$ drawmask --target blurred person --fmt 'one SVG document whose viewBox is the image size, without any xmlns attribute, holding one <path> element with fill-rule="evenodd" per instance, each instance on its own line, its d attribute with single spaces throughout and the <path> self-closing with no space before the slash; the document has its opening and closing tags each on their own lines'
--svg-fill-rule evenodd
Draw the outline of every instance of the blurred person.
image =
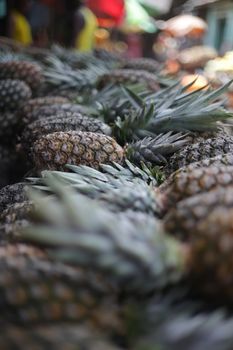
<svg viewBox="0 0 233 350">
<path fill-rule="evenodd" d="M 7 36 L 8 30 L 8 10 L 7 1 L 5 0 L 0 0 L 0 35 L 3 36 Z"/>
<path fill-rule="evenodd" d="M 29 14 L 29 22 L 31 26 L 32 35 L 33 37 L 33 41 L 36 46 L 44 47 L 48 45 L 48 30 L 50 22 L 50 11 L 49 6 L 45 3 L 44 3 L 39 0 L 33 0 L 31 3 Z"/>
<path fill-rule="evenodd" d="M 30 25 L 26 17 L 27 12 L 28 13 L 30 2 L 27 0 L 13 0 L 15 1 L 11 1 L 10 28 L 10 34 L 11 38 L 26 46 L 32 44 L 32 34 Z"/>
<path fill-rule="evenodd" d="M 66 8 L 68 15 L 69 24 L 68 30 L 69 28 L 69 36 L 67 39 L 68 45 L 75 48 L 80 51 L 90 51 L 94 48 L 95 40 L 95 32 L 98 27 L 97 18 L 89 8 L 85 6 L 85 0 L 69 0 L 66 4 Z"/>
</svg>

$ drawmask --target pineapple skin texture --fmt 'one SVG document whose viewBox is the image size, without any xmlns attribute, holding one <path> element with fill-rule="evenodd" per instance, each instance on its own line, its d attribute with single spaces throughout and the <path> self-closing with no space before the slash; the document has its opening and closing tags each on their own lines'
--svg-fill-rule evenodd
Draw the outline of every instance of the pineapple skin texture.
<svg viewBox="0 0 233 350">
<path fill-rule="evenodd" d="M 17 113 L 21 116 L 22 122 L 25 125 L 27 125 L 32 121 L 34 112 L 42 107 L 48 107 L 55 104 L 57 105 L 60 104 L 64 104 L 69 102 L 69 100 L 63 97 L 57 96 L 46 96 L 48 97 L 43 97 L 31 99 L 26 102 Z"/>
<path fill-rule="evenodd" d="M 0 269 L 1 273 L 0 282 L 0 291 L 3 303 L 2 311 L 4 315 L 4 320 L 16 324 L 22 325 L 44 323 L 43 324 L 61 321 L 70 321 L 80 323 L 85 322 L 99 329 L 103 328 L 110 332 L 116 330 L 118 326 L 120 331 L 119 309 L 116 306 L 116 302 L 112 287 L 100 277 L 88 271 L 75 268 L 59 263 L 54 263 L 32 249 L 22 255 L 15 254 L 0 256 Z"/>
<path fill-rule="evenodd" d="M 183 238 L 186 240 L 195 238 L 198 232 L 201 231 L 200 225 L 205 222 L 206 228 L 206 232 L 212 232 L 213 228 L 212 223 L 209 219 L 210 214 L 217 208 L 221 208 L 226 210 L 226 212 L 233 207 L 233 186 L 223 188 L 220 186 L 207 193 L 204 192 L 183 200 L 178 203 L 175 207 L 168 212 L 164 218 L 164 224 L 165 228 L 168 232 Z M 218 224 L 219 230 L 220 235 L 223 231 Z"/>
<path fill-rule="evenodd" d="M 8 62 L 1 62 L 0 65 L 0 79 L 18 79 L 23 81 L 29 85 L 32 90 L 36 90 L 39 86 L 43 81 L 43 77 L 42 70 L 39 65 L 30 62 L 24 61 L 10 61 Z"/>
<path fill-rule="evenodd" d="M 79 113 L 62 112 L 62 113 L 52 117 L 40 119 L 28 125 L 24 130 L 21 140 L 24 148 L 26 149 L 30 148 L 33 143 L 41 136 L 53 133 L 63 131 L 61 132 L 78 131 L 85 131 L 104 134 L 109 135 L 111 134 L 111 128 L 106 124 L 99 120 L 85 116 Z"/>
<path fill-rule="evenodd" d="M 233 185 L 233 166 L 211 166 L 208 167 L 192 169 L 192 167 L 186 169 L 186 171 L 178 171 L 171 175 L 170 178 L 161 185 L 159 189 L 161 193 L 165 196 L 165 200 L 167 209 L 171 208 L 178 202 L 184 199 L 195 195 L 200 193 L 207 192 L 213 189 L 217 186 L 221 186 L 223 188 L 228 186 Z"/>
<path fill-rule="evenodd" d="M 218 305 L 224 304 L 233 307 L 233 282 L 232 278 L 233 264 L 232 250 L 233 246 L 233 207 L 227 209 L 225 206 L 220 206 L 209 214 L 207 219 L 202 221 L 198 226 L 198 229 L 193 239 L 190 249 L 190 253 L 188 263 L 189 269 L 190 283 L 193 289 L 197 290 L 199 294 L 200 294 Z"/>
<path fill-rule="evenodd" d="M 0 80 L 0 108 L 2 111 L 7 110 L 16 110 L 22 106 L 26 101 L 30 99 L 31 95 L 31 90 L 27 84 L 22 81 L 18 80 L 15 80 L 7 79 L 5 80 Z"/>
<path fill-rule="evenodd" d="M 105 135 L 88 132 L 71 131 L 69 132 L 57 132 L 41 137 L 34 145 L 32 151 L 35 165 L 38 170 L 48 169 L 51 170 L 65 170 L 65 164 L 81 165 L 80 164 L 89 166 L 95 168 L 99 168 L 100 164 L 106 164 L 116 162 L 120 164 L 123 162 L 124 154 L 123 148 L 112 138 Z"/>
<path fill-rule="evenodd" d="M 220 155 L 233 152 L 233 140 L 232 136 L 226 135 L 221 135 L 221 137 L 210 139 L 203 140 L 197 143 L 188 145 L 181 150 L 170 157 L 168 164 L 163 170 L 168 177 L 171 174 L 175 171 L 188 165 L 192 163 L 197 162 Z"/>
</svg>

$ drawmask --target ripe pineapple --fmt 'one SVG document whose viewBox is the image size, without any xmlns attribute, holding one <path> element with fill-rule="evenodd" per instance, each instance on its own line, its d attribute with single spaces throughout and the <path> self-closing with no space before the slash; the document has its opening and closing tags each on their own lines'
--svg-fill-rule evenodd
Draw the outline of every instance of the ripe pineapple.
<svg viewBox="0 0 233 350">
<path fill-rule="evenodd" d="M 159 135 L 154 139 L 146 138 L 134 143 L 125 146 L 124 151 L 121 146 L 117 144 L 115 140 L 104 135 L 78 131 L 70 131 L 50 134 L 43 136 L 40 140 L 36 141 L 32 149 L 35 163 L 38 169 L 49 169 L 60 170 L 64 169 L 65 164 L 72 164 L 77 165 L 82 164 L 98 168 L 101 163 L 111 163 L 113 162 L 122 163 L 124 158 L 128 158 L 136 164 L 140 164 L 146 162 L 147 165 L 162 164 L 166 163 L 165 156 L 182 147 L 187 141 L 179 134 L 172 135 L 169 133 L 163 135 Z M 97 121 L 97 125 L 103 125 L 105 130 L 105 124 L 101 124 L 102 122 Z M 46 121 L 41 120 L 39 123 L 46 124 Z M 79 149 L 73 151 L 76 144 Z M 28 135 L 25 139 L 26 141 L 29 137 Z M 53 123 L 56 124 L 56 118 Z M 107 131 L 110 128 L 106 127 Z"/>
<path fill-rule="evenodd" d="M 233 138 L 229 135 L 219 137 L 210 139 L 203 140 L 197 143 L 192 144 L 188 145 L 178 152 L 175 153 L 170 157 L 169 162 L 163 169 L 166 175 L 168 176 L 175 171 L 186 166 L 190 164 L 220 155 L 228 153 L 232 153 L 233 149 Z"/>
<path fill-rule="evenodd" d="M 77 112 L 72 113 L 63 111 L 58 114 L 44 119 L 40 119 L 32 123 L 25 127 L 21 139 L 22 144 L 25 149 L 30 149 L 33 143 L 41 137 L 52 133 L 59 132 L 80 131 L 84 131 L 103 134 L 107 135 L 111 135 L 111 129 L 108 125 L 101 121 L 97 119 L 91 118 L 87 116 Z"/>
<path fill-rule="evenodd" d="M 7 208 L 8 206 L 13 204 L 16 203 L 20 203 L 26 200 L 27 197 L 26 194 L 25 190 L 26 184 L 22 182 L 21 183 L 17 183 L 3 187 L 0 191 L 0 212 Z"/>
<path fill-rule="evenodd" d="M 182 173 L 189 173 L 194 170 L 200 168 L 205 168 L 214 166 L 217 167 L 229 166 L 233 166 L 233 155 L 230 153 L 225 153 L 227 154 L 223 154 L 213 157 L 204 159 L 204 160 L 192 163 L 187 166 L 181 168 L 173 173 L 169 177 L 164 184 L 164 186 L 161 186 L 161 190 L 163 187 L 165 190 L 166 185 L 168 186 L 172 183 L 174 179 Z"/>
<path fill-rule="evenodd" d="M 231 308 L 233 305 L 233 286 L 232 277 L 233 263 L 232 258 L 233 236 L 233 224 L 232 220 L 233 216 L 233 212 L 231 200 L 229 197 L 232 192 L 232 187 L 231 190 L 226 190 L 225 196 L 228 200 L 227 207 L 225 203 L 222 206 L 221 203 L 203 220 L 198 224 L 197 229 L 193 238 L 188 261 L 190 274 L 190 283 L 193 289 L 197 290 L 201 294 L 206 297 L 208 301 L 212 300 L 218 304 L 228 304 Z"/>
<path fill-rule="evenodd" d="M 176 206 L 167 213 L 164 219 L 165 230 L 170 233 L 175 234 L 184 238 L 193 240 L 196 236 L 203 221 L 208 227 L 208 232 L 211 233 L 214 228 L 211 221 L 209 221 L 209 217 L 211 213 L 215 211 L 216 208 L 221 208 L 228 212 L 233 206 L 233 186 L 223 187 L 219 186 L 208 192 L 209 193 L 204 192 L 183 200 L 176 204 Z M 224 234 L 224 229 L 219 229 L 219 235 Z"/>
<path fill-rule="evenodd" d="M 30 99 L 31 95 L 31 91 L 28 85 L 23 82 L 24 81 L 7 79 L 5 80 L 0 80 L 0 109 L 3 110 L 16 110 L 22 106 L 26 101 Z"/>
<path fill-rule="evenodd" d="M 115 162 L 122 163 L 124 154 L 124 151 L 121 146 L 117 144 L 115 140 L 108 136 L 89 132 L 70 131 L 68 132 L 58 132 L 44 136 L 35 142 L 33 146 L 32 151 L 34 162 L 38 170 L 49 169 L 54 169 L 64 170 L 66 164 L 76 164 L 74 165 L 82 164 L 97 168 L 103 163 L 108 163 Z"/>
<path fill-rule="evenodd" d="M 36 98 L 28 100 L 21 108 L 18 112 L 22 120 L 23 125 L 27 125 L 32 121 L 33 121 L 32 117 L 33 113 L 34 112 L 42 107 L 49 106 L 56 104 L 58 106 L 59 106 L 65 103 L 69 102 L 69 100 L 63 97 L 57 96 L 45 96 L 47 97 Z"/>
<path fill-rule="evenodd" d="M 159 83 L 157 77 L 148 72 L 143 70 L 125 69 L 115 69 L 117 70 L 112 70 L 109 72 L 105 73 L 99 78 L 98 85 L 99 88 L 102 88 L 108 84 L 135 84 L 140 83 L 145 84 L 148 89 L 152 91 L 158 91 L 159 89 Z"/>
<path fill-rule="evenodd" d="M 178 202 L 184 199 L 195 195 L 199 193 L 205 193 L 217 187 L 217 186 L 224 187 L 228 187 L 229 185 L 233 185 L 233 166 L 226 166 L 213 166 L 201 168 L 192 169 L 192 167 L 184 170 L 186 171 L 177 171 L 176 173 L 172 174 L 170 178 L 161 185 L 159 189 L 161 193 L 163 193 L 166 204 L 166 209 L 172 208 Z"/>
<path fill-rule="evenodd" d="M 37 89 L 42 84 L 43 80 L 43 73 L 41 67 L 35 63 L 24 61 L 9 61 L 5 62 L 0 62 L 0 79 L 2 80 L 9 79 L 20 80 L 25 82 L 32 90 L 33 91 Z"/>
</svg>

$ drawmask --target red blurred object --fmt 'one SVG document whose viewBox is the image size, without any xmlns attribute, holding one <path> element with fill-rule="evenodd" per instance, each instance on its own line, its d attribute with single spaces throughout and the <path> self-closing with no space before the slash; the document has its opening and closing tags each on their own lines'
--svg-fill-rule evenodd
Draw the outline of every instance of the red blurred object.
<svg viewBox="0 0 233 350">
<path fill-rule="evenodd" d="M 124 0 L 87 0 L 86 5 L 94 12 L 98 19 L 99 25 L 105 27 L 111 27 L 120 25 L 124 17 L 125 11 Z"/>
<path fill-rule="evenodd" d="M 48 6 L 55 6 L 56 4 L 56 0 L 41 0 L 41 4 L 42 3 Z"/>
</svg>

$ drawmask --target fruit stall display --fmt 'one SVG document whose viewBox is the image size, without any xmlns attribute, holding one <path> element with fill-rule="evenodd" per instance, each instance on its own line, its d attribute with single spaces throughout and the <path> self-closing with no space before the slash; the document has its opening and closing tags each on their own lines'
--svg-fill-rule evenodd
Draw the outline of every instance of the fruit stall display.
<svg viewBox="0 0 233 350">
<path fill-rule="evenodd" d="M 225 127 L 233 115 L 224 108 L 225 98 L 230 82 L 215 90 L 201 81 L 199 85 L 191 78 L 180 82 L 162 75 L 163 67 L 154 60 L 144 58 L 127 60 L 102 50 L 96 50 L 90 54 L 82 54 L 56 46 L 48 50 L 21 47 L 6 41 L 1 45 L 0 60 L 0 170 L 0 299 L 1 319 L 0 349 L 9 350 L 13 349 L 134 350 L 233 350 L 233 137 Z"/>
</svg>

